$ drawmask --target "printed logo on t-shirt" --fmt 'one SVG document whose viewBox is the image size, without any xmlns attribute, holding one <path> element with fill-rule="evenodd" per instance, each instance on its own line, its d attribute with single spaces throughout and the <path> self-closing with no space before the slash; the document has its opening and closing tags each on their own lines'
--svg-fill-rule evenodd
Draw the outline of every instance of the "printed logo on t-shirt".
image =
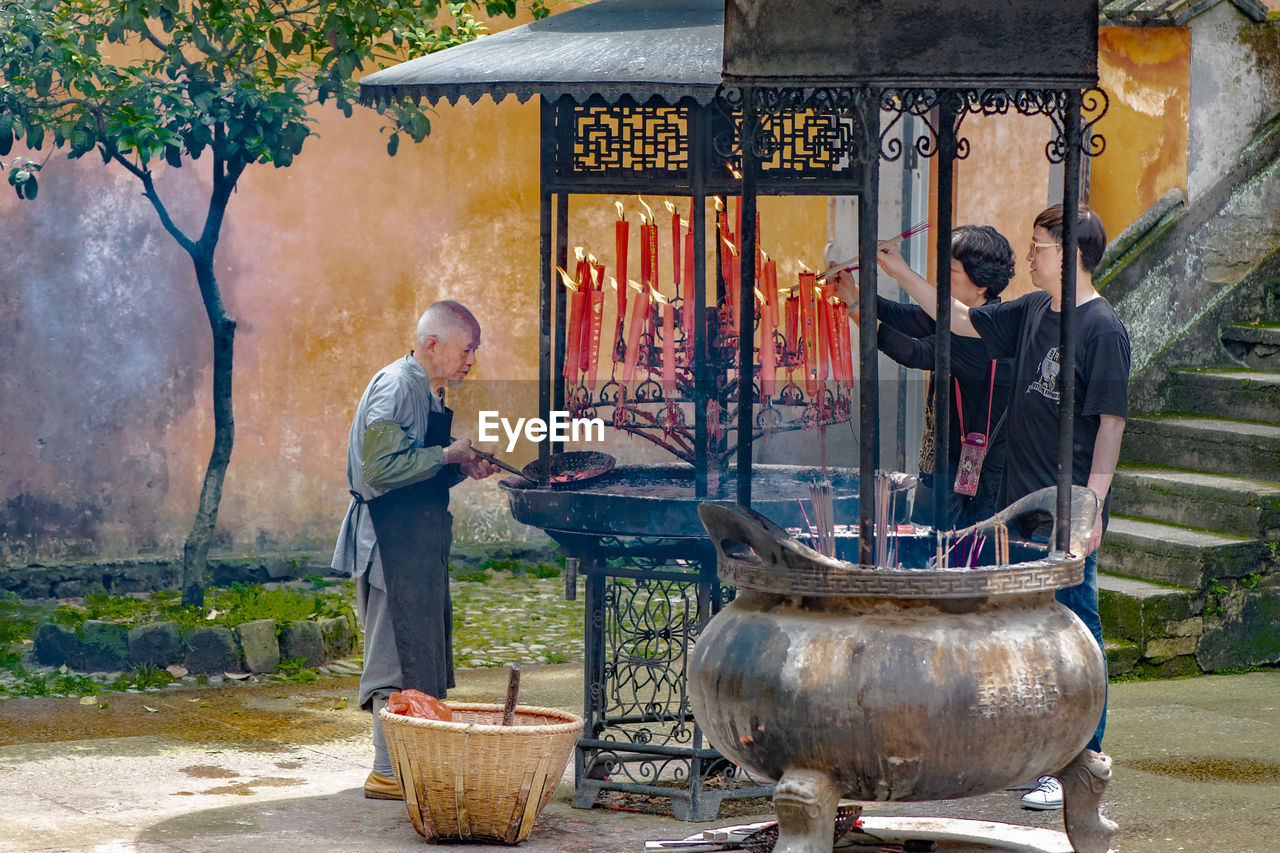
<svg viewBox="0 0 1280 853">
<path fill-rule="evenodd" d="M 1058 390 L 1059 358 L 1059 348 L 1056 346 L 1049 349 L 1040 365 L 1039 376 L 1026 388 L 1026 393 L 1037 392 L 1046 398 L 1055 402 L 1059 402 L 1060 396 Z"/>
</svg>

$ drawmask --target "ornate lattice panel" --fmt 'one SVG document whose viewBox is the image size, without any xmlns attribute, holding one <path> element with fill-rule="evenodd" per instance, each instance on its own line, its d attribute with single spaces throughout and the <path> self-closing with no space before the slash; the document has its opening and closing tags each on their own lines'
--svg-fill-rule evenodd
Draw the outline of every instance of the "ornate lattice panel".
<svg viewBox="0 0 1280 853">
<path fill-rule="evenodd" d="M 558 177 L 577 177 L 622 179 L 661 175 L 682 185 L 687 183 L 690 166 L 689 138 L 690 106 L 670 106 L 660 102 L 645 104 L 589 102 L 582 105 L 575 105 L 565 120 L 571 123 L 571 144 L 562 159 Z"/>
</svg>

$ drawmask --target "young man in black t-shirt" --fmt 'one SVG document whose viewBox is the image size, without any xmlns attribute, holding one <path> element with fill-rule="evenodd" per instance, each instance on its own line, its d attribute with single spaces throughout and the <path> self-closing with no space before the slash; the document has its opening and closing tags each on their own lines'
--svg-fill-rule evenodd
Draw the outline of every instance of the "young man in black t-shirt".
<svg viewBox="0 0 1280 853">
<path fill-rule="evenodd" d="M 1037 291 L 1006 303 L 969 308 L 953 299 L 951 319 L 953 333 L 983 339 L 994 355 L 1015 358 L 1013 395 L 1010 404 L 1005 473 L 1004 506 L 1035 490 L 1057 484 L 1059 336 L 1062 289 L 1062 204 L 1044 210 L 1036 219 L 1027 259 Z M 1080 617 L 1102 648 L 1096 578 L 1097 553 L 1109 515 L 1110 490 L 1126 420 L 1130 347 L 1127 333 L 1111 306 L 1093 287 L 1092 276 L 1106 246 L 1106 232 L 1096 213 L 1081 205 L 1078 212 L 1076 274 L 1076 378 L 1072 483 L 1090 487 L 1104 507 L 1096 519 L 1087 550 L 1083 584 L 1057 591 L 1056 598 Z M 926 311 L 934 312 L 934 289 L 909 268 L 895 245 L 882 242 L 877 259 L 879 267 L 902 285 Z M 1035 789 L 1023 797 L 1023 805 L 1039 809 L 1061 807 L 1061 786 L 1051 777 L 1042 777 Z M 1088 748 L 1099 752 L 1106 721 L 1106 707 Z"/>
</svg>

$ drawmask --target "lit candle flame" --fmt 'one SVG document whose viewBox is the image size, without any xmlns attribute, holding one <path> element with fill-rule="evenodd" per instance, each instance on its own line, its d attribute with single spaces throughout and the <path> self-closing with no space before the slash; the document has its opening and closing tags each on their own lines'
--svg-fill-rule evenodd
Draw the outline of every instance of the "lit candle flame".
<svg viewBox="0 0 1280 853">
<path fill-rule="evenodd" d="M 625 218 L 624 209 L 624 204 L 620 201 L 615 201 L 615 206 L 617 211 L 618 217 L 620 221 Z"/>
<path fill-rule="evenodd" d="M 652 290 L 651 293 L 652 298 L 657 302 L 664 305 L 668 303 L 669 299 L 661 294 L 656 290 Z"/>
<path fill-rule="evenodd" d="M 728 248 L 733 256 L 736 257 L 738 256 L 738 251 L 735 245 L 726 238 L 722 238 L 723 242 Z"/>
<path fill-rule="evenodd" d="M 719 196 L 714 197 L 715 207 L 716 212 L 722 212 L 726 209 L 723 200 Z"/>
<path fill-rule="evenodd" d="M 668 212 L 669 213 L 674 215 L 676 212 L 676 206 L 668 200 L 663 202 Z"/>
<path fill-rule="evenodd" d="M 575 246 L 574 249 L 576 260 L 580 262 L 584 259 L 584 250 L 582 246 Z"/>
<path fill-rule="evenodd" d="M 743 176 L 741 172 L 737 168 L 730 165 L 729 169 L 732 176 L 735 180 L 741 180 Z"/>
<path fill-rule="evenodd" d="M 610 277 L 610 283 L 613 290 L 616 291 L 618 290 L 618 283 L 616 277 Z"/>
<path fill-rule="evenodd" d="M 634 280 L 628 279 L 627 284 L 632 290 L 638 293 L 642 293 L 642 287 L 639 283 Z"/>
<path fill-rule="evenodd" d="M 754 289 L 755 296 L 758 302 L 762 304 L 766 304 L 766 296 L 758 287 Z"/>
<path fill-rule="evenodd" d="M 796 262 L 799 266 L 803 272 L 812 272 L 812 269 L 800 259 L 796 259 Z"/>
<path fill-rule="evenodd" d="M 568 273 L 562 268 L 557 265 L 556 268 L 560 275 L 563 283 L 566 288 L 575 293 L 579 292 L 579 288 L 576 283 Z"/>
<path fill-rule="evenodd" d="M 642 217 L 645 224 L 653 223 L 653 212 L 649 205 L 645 202 L 641 196 L 637 196 L 639 203 L 645 208 L 645 213 Z"/>
<path fill-rule="evenodd" d="M 762 262 L 767 263 L 770 259 L 767 253 L 762 248 L 760 251 Z"/>
</svg>

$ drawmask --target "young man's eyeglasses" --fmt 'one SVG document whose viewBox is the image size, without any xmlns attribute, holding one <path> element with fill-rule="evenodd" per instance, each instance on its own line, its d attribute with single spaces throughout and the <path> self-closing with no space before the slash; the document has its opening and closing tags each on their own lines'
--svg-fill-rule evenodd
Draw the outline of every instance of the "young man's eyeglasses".
<svg viewBox="0 0 1280 853">
<path fill-rule="evenodd" d="M 1059 242 L 1038 242 L 1033 239 L 1030 243 L 1030 251 L 1033 252 L 1039 249 L 1053 248 L 1061 246 Z"/>
</svg>

